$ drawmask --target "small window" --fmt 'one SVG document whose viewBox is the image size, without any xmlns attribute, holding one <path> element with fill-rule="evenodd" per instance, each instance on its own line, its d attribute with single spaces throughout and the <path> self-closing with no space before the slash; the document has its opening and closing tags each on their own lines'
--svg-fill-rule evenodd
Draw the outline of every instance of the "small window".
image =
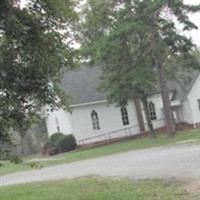
<svg viewBox="0 0 200 200">
<path fill-rule="evenodd" d="M 198 106 L 199 111 L 200 109 L 200 99 L 197 100 Z"/>
<path fill-rule="evenodd" d="M 156 120 L 157 118 L 155 108 L 155 106 L 153 102 L 150 102 L 149 105 L 149 111 L 150 119 L 152 120 Z"/>
<path fill-rule="evenodd" d="M 57 131 L 59 134 L 60 130 L 60 127 L 58 125 L 57 127 Z"/>
<path fill-rule="evenodd" d="M 92 124 L 94 130 L 100 130 L 100 127 L 99 120 L 97 112 L 93 110 L 91 114 Z"/>
<path fill-rule="evenodd" d="M 122 107 L 121 109 L 121 113 L 122 121 L 123 125 L 125 126 L 130 124 L 129 121 L 128 113 L 126 107 Z"/>
<path fill-rule="evenodd" d="M 56 124 L 57 132 L 60 132 L 60 128 L 58 118 L 57 117 L 55 118 Z"/>
</svg>

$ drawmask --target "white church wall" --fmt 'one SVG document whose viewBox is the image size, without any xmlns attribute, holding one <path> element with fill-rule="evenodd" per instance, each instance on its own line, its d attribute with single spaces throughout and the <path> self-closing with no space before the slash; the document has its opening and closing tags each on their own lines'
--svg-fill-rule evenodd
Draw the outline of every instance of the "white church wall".
<svg viewBox="0 0 200 200">
<path fill-rule="evenodd" d="M 162 101 L 161 96 L 160 94 L 155 94 L 148 97 L 148 102 L 152 102 L 154 104 L 156 113 L 156 120 L 152 120 L 153 125 L 155 129 L 160 128 L 166 125 L 165 124 L 163 109 L 163 105 Z M 145 127 L 147 131 L 148 129 L 147 124 L 144 112 L 143 110 L 144 121 L 146 126 Z"/>
<path fill-rule="evenodd" d="M 121 114 L 120 107 L 116 107 L 115 105 L 109 105 L 109 106 L 105 103 L 96 104 L 84 106 L 74 107 L 72 111 L 72 122 L 73 132 L 77 140 L 81 140 L 87 138 L 93 137 L 122 129 L 134 126 L 133 130 L 133 134 L 137 134 L 139 133 L 138 122 L 135 109 L 133 102 L 129 102 L 127 106 L 126 107 L 128 112 L 129 120 L 130 124 L 126 126 L 123 125 L 122 120 Z M 94 109 L 98 114 L 100 126 L 100 130 L 94 130 L 92 125 L 91 114 L 91 113 Z M 114 134 L 113 133 L 110 138 L 126 136 L 125 135 L 124 131 L 120 132 L 120 130 L 118 133 Z M 106 139 L 105 136 L 104 136 L 89 140 L 88 142 L 93 142 Z"/>
<path fill-rule="evenodd" d="M 76 137 L 77 141 L 92 137 L 96 137 L 87 142 L 90 143 L 107 139 L 112 139 L 116 137 L 121 137 L 130 135 L 129 130 L 125 131 L 123 130 L 126 128 L 134 127 L 131 130 L 133 134 L 139 134 L 139 127 L 134 102 L 130 101 L 126 107 L 127 108 L 129 120 L 130 124 L 126 126 L 123 125 L 121 113 L 121 108 L 117 107 L 113 104 L 109 105 L 105 102 L 75 106 L 73 106 L 72 110 L 72 114 L 61 110 L 50 112 L 46 120 L 49 136 L 53 134 L 58 131 L 58 126 L 61 133 L 66 134 L 72 134 Z M 198 105 L 197 100 L 200 99 L 200 79 L 198 79 L 198 84 L 196 83 L 194 87 L 190 93 L 188 99 L 182 100 L 182 106 L 180 110 L 180 121 L 191 123 L 195 122 L 196 123 L 200 122 L 200 110 L 198 109 Z M 160 128 L 165 126 L 165 122 L 161 94 L 155 94 L 148 97 L 148 102 L 152 101 L 155 106 L 156 115 L 157 119 L 152 121 L 155 129 Z M 94 130 L 92 124 L 91 114 L 94 109 L 97 112 L 99 120 L 100 126 L 100 130 Z M 115 131 L 119 131 L 117 132 L 110 135 L 110 138 L 108 135 L 104 135 L 103 135 Z M 148 130 L 144 113 L 143 110 L 143 115 L 146 128 Z M 97 138 L 96 136 L 102 135 L 103 136 Z M 123 129 L 122 132 L 117 130 Z M 172 93 L 170 93 L 170 97 L 172 97 Z"/>
<path fill-rule="evenodd" d="M 193 115 L 190 102 L 189 99 L 184 99 L 182 102 L 182 109 L 181 107 L 182 112 L 180 117 L 182 118 L 182 122 L 187 122 L 185 123 L 193 124 Z"/>
<path fill-rule="evenodd" d="M 148 99 L 149 103 L 151 101 L 154 103 L 156 111 L 157 119 L 152 121 L 155 129 L 166 126 L 165 125 L 165 118 L 164 114 L 163 105 L 161 94 L 155 94 L 151 96 Z M 180 102 L 183 104 L 179 106 L 181 107 L 176 108 L 172 108 L 178 112 L 175 114 L 179 115 L 175 117 L 179 117 L 175 120 L 177 120 L 177 122 L 182 122 L 193 123 L 193 117 L 192 113 L 191 104 L 189 100 L 190 99 L 184 99 Z M 173 94 L 172 92 L 168 95 L 170 95 L 170 99 L 171 99 Z M 194 107 L 193 104 L 192 107 Z"/>
<path fill-rule="evenodd" d="M 200 76 L 199 76 L 196 82 L 190 92 L 188 96 L 188 97 L 190 104 L 192 112 L 190 117 L 194 124 L 195 123 L 199 123 L 200 121 L 200 111 L 198 103 L 198 100 L 200 100 Z"/>
<path fill-rule="evenodd" d="M 71 121 L 70 116 L 71 118 L 70 113 L 65 111 L 61 109 L 53 111 L 54 112 L 49 111 L 49 113 L 46 119 L 46 124 L 48 132 L 49 137 L 50 136 L 55 133 L 60 132 L 66 135 L 72 133 Z"/>
<path fill-rule="evenodd" d="M 76 137 L 77 141 L 92 137 L 95 137 L 101 135 L 103 136 L 95 138 L 88 140 L 88 142 L 94 142 L 103 140 L 110 139 L 132 135 L 140 133 L 138 120 L 136 113 L 135 105 L 133 101 L 130 101 L 126 107 L 128 112 L 129 122 L 130 124 L 125 126 L 123 125 L 121 113 L 121 108 L 117 107 L 113 104 L 108 106 L 106 102 L 93 104 L 89 104 L 81 106 L 76 106 L 72 108 L 72 114 L 68 113 L 65 111 L 61 110 L 50 112 L 46 120 L 49 136 L 57 132 L 58 132 L 58 125 L 61 132 L 65 134 L 72 134 Z M 157 119 L 153 121 L 154 128 L 159 128 L 165 125 L 164 117 L 162 107 L 162 102 L 160 94 L 155 94 L 148 98 L 149 103 L 151 101 L 154 103 L 156 112 Z M 94 130 L 92 125 L 91 114 L 94 109 L 98 114 L 100 126 L 100 130 Z M 103 134 L 109 133 L 114 131 L 118 131 L 116 133 L 112 133 L 110 136 L 106 135 L 105 137 Z M 145 118 L 144 111 L 143 112 L 144 121 L 146 126 L 146 130 L 148 130 Z M 130 129 L 124 130 L 125 128 L 129 128 L 132 127 L 130 133 Z"/>
</svg>

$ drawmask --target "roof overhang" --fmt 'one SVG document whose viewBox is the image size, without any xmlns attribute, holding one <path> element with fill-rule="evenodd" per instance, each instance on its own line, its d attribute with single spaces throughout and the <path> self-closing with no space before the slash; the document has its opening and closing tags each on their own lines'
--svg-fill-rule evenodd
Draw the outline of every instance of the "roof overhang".
<svg viewBox="0 0 200 200">
<path fill-rule="evenodd" d="M 78 107 L 85 106 L 93 105 L 98 104 L 107 103 L 107 101 L 105 100 L 100 100 L 102 101 L 97 101 L 89 102 L 85 103 L 75 104 L 70 105 L 70 108 Z"/>
<path fill-rule="evenodd" d="M 170 104 L 172 108 L 174 107 L 178 107 L 182 106 L 182 100 L 180 99 L 176 100 L 172 100 Z M 163 109 L 163 106 L 160 108 Z"/>
<path fill-rule="evenodd" d="M 180 100 L 174 100 L 172 101 L 171 102 L 171 107 L 183 106 L 182 105 L 182 101 Z"/>
</svg>

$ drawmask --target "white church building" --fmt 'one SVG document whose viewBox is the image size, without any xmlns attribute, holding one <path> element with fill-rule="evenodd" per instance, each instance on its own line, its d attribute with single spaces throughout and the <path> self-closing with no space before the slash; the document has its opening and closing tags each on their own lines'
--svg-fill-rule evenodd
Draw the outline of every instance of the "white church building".
<svg viewBox="0 0 200 200">
<path fill-rule="evenodd" d="M 102 71 L 100 67 L 91 67 L 91 68 L 82 66 L 78 71 L 70 71 L 64 74 L 61 83 L 66 93 L 73 98 L 73 102 L 70 106 L 71 110 L 70 113 L 61 109 L 52 111 L 47 110 L 46 121 L 46 125 L 49 136 L 57 132 L 61 132 L 65 134 L 74 134 L 78 144 L 84 144 L 97 142 L 105 140 L 136 135 L 141 134 L 141 129 L 139 125 L 137 109 L 137 105 L 134 100 L 128 102 L 127 106 L 119 107 L 113 104 L 109 106 L 106 100 L 106 94 L 98 90 L 101 81 L 100 79 Z M 187 82 L 173 80 L 168 82 L 168 88 L 170 92 L 171 104 L 176 122 L 178 124 L 186 125 L 195 128 L 200 127 L 200 76 L 199 72 L 195 72 Z M 160 91 L 152 92 L 152 94 L 148 97 L 150 116 L 155 129 L 159 129 L 165 127 L 165 120 L 163 110 L 163 106 Z M 145 126 L 145 131 L 148 131 L 143 110 L 142 111 L 142 116 Z"/>
</svg>

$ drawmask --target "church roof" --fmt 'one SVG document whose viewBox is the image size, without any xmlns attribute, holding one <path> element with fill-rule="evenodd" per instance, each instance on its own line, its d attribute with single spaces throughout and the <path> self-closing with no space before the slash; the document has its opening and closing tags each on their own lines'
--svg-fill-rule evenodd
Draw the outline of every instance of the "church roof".
<svg viewBox="0 0 200 200">
<path fill-rule="evenodd" d="M 75 70 L 68 71 L 64 73 L 61 80 L 61 84 L 65 92 L 73 98 L 73 100 L 72 104 L 81 104 L 93 102 L 106 100 L 106 93 L 102 91 L 101 92 L 98 88 L 101 82 L 101 78 L 102 70 L 100 66 L 89 67 L 82 65 L 79 69 Z M 190 78 L 178 80 L 172 80 L 168 81 L 168 88 L 169 90 L 174 92 L 173 99 L 173 100 L 178 99 L 182 99 L 186 97 L 194 84 L 199 75 L 199 72 L 193 71 L 189 77 Z M 159 89 L 158 88 L 151 92 L 154 93 L 158 93 Z"/>
<path fill-rule="evenodd" d="M 190 72 L 188 74 L 184 73 L 183 72 L 182 77 L 181 79 L 181 75 L 179 79 L 173 80 L 168 81 L 168 86 L 169 90 L 173 90 L 174 91 L 174 95 L 173 99 L 182 99 L 186 98 L 188 94 L 191 90 L 200 74 L 199 71 L 194 70 L 190 70 Z"/>
<path fill-rule="evenodd" d="M 65 72 L 61 80 L 61 84 L 65 92 L 70 95 L 73 99 L 73 104 L 79 104 L 97 101 L 101 101 L 106 99 L 106 95 L 107 94 L 102 91 L 98 90 L 98 88 L 101 82 L 100 78 L 102 73 L 102 72 L 101 68 L 96 66 L 92 67 L 81 66 L 80 69 L 79 69 L 72 71 Z"/>
</svg>

